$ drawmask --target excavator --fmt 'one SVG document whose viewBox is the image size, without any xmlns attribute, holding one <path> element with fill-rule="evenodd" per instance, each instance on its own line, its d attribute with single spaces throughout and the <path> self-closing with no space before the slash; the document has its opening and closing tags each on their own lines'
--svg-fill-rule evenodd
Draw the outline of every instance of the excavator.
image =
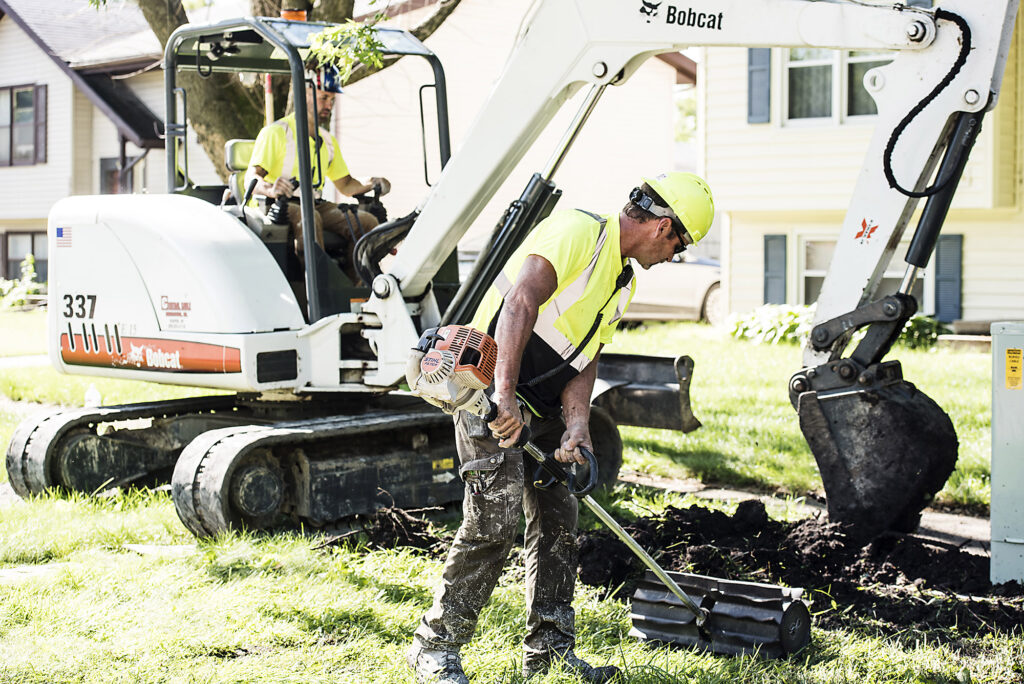
<svg viewBox="0 0 1024 684">
<path fill-rule="evenodd" d="M 435 325 L 459 289 L 458 254 L 451 249 L 416 297 L 387 297 L 387 278 L 369 287 L 353 282 L 341 268 L 336 236 L 327 233 L 324 247 L 307 240 L 302 261 L 295 257 L 290 229 L 249 201 L 254 187 L 242 188 L 254 140 L 233 140 L 226 143 L 227 186 L 197 186 L 188 181 L 188 97 L 176 83 L 178 72 L 283 75 L 291 79 L 298 137 L 308 136 L 305 87 L 340 90 L 335 69 L 311 67 L 310 41 L 331 25 L 290 19 L 249 17 L 203 26 L 186 25 L 170 36 L 165 53 L 167 195 L 69 197 L 55 204 L 50 216 L 50 240 L 60 265 L 50 275 L 49 354 L 59 372 L 231 390 L 233 394 L 63 411 L 20 424 L 7 448 L 6 465 L 11 487 L 22 497 L 53 489 L 94 494 L 109 488 L 170 485 L 179 517 L 190 531 L 201 538 L 229 529 L 323 529 L 352 516 L 388 506 L 415 508 L 462 500 L 451 418 L 403 390 L 405 359 L 398 375 L 390 365 L 403 345 L 411 349 L 424 325 Z M 608 354 L 592 406 L 593 437 L 600 446 L 602 486 L 615 482 L 623 454 L 618 424 L 690 431 L 701 426 L 688 404 L 692 359 Z M 442 168 L 451 158 L 445 74 L 439 58 L 409 32 L 381 27 L 375 31 L 383 56 L 423 58 L 434 80 L 419 88 L 425 178 L 429 175 L 426 139 L 436 139 Z M 313 235 L 311 174 L 308 149 L 298 145 L 303 232 Z M 383 225 L 373 238 L 390 251 L 417 218 L 419 211 Z M 503 222 L 522 221 L 521 203 L 514 203 Z M 360 206 L 380 206 L 376 197 L 360 197 Z M 422 122 L 432 117 L 438 128 L 429 136 Z M 366 304 L 383 296 L 388 303 L 383 310 Z M 434 117 L 423 111 L 432 92 Z M 408 241 L 400 251 L 416 251 Z"/>
<path fill-rule="evenodd" d="M 409 354 L 426 329 L 466 324 L 505 260 L 560 198 L 553 177 L 606 88 L 625 82 L 648 57 L 693 46 L 806 47 L 892 52 L 892 63 L 868 71 L 864 82 L 878 109 L 877 122 L 819 299 L 804 362 L 787 389 L 821 473 L 830 516 L 866 537 L 888 530 L 913 530 L 923 508 L 949 477 L 957 457 L 957 436 L 945 411 L 903 378 L 898 360 L 883 360 L 917 305 L 910 290 L 932 251 L 984 114 L 996 105 L 1019 0 L 947 0 L 938 8 L 842 0 L 539 0 L 532 5 L 504 70 L 455 155 L 448 158 L 443 75 L 428 49 L 406 33 L 381 29 L 385 52 L 424 56 L 433 64 L 444 169 L 416 211 L 367 233 L 354 248 L 360 276 L 370 287 L 354 287 L 313 238 L 313 218 L 303 213 L 305 267 L 297 278 L 277 231 L 247 207 L 245 197 L 220 207 L 172 180 L 165 196 L 71 197 L 55 205 L 50 216 L 50 357 L 58 371 L 231 389 L 234 395 L 64 412 L 20 425 L 6 453 L 13 488 L 23 496 L 53 487 L 88 491 L 167 478 L 180 519 L 200 537 L 232 528 L 322 527 L 382 505 L 424 505 L 462 496 L 453 466 L 450 419 L 409 392 L 406 375 Z M 297 105 L 302 101 L 310 34 L 323 26 L 275 19 L 248 18 L 204 27 L 184 26 L 169 39 L 165 54 L 168 177 L 175 180 L 187 123 L 185 93 L 175 85 L 178 71 L 289 73 Z M 699 424 L 688 407 L 692 360 L 601 356 L 592 420 L 598 461 L 622 452 L 615 423 L 690 430 Z M 503 214 L 468 276 L 459 283 L 453 259 L 461 236 L 557 111 L 585 87 L 584 101 L 547 162 Z M 915 227 L 899 292 L 876 299 L 879 283 L 922 199 L 926 200 Z M 298 181 L 303 207 L 312 205 L 310 184 Z M 309 168 L 308 152 L 299 145 L 299 168 Z M 863 328 L 864 336 L 848 355 L 850 339 Z M 309 133 L 300 114 L 297 136 Z M 866 240 L 861 225 L 877 226 Z"/>
</svg>

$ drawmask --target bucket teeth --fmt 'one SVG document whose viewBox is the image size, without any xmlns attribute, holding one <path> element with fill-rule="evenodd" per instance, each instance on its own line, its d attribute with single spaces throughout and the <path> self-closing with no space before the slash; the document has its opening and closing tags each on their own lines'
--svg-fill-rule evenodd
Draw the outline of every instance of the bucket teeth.
<svg viewBox="0 0 1024 684">
<path fill-rule="evenodd" d="M 810 618 L 802 589 L 720 579 L 685 573 L 669 572 L 670 576 L 686 594 L 710 613 L 703 628 L 698 628 L 693 615 L 673 593 L 651 572 L 647 572 L 633 594 L 631 613 L 632 624 L 631 636 L 725 654 L 754 654 L 767 658 L 785 657 L 801 650 L 810 642 Z"/>
</svg>

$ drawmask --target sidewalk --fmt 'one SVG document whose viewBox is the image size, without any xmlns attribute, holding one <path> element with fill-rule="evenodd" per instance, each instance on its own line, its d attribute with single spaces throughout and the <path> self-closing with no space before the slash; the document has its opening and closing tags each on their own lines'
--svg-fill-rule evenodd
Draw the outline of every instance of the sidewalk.
<svg viewBox="0 0 1024 684">
<path fill-rule="evenodd" d="M 925 509 L 922 515 L 922 522 L 915 536 L 935 541 L 943 545 L 956 546 L 967 552 L 990 556 L 990 519 L 951 514 Z M 772 501 L 792 506 L 802 514 L 809 516 L 825 510 L 825 506 L 817 501 L 804 499 L 799 504 L 783 498 L 739 490 L 714 488 L 708 487 L 698 480 L 682 480 L 655 476 L 624 470 L 619 473 L 619 481 L 677 492 L 691 494 L 699 498 L 721 500 L 744 500 L 756 498 L 766 502 Z"/>
<path fill-rule="evenodd" d="M 7 357 L 0 357 L 0 370 L 8 368 L 16 368 L 40 366 L 45 366 L 50 364 L 48 355 L 43 354 L 41 355 L 13 356 Z"/>
</svg>

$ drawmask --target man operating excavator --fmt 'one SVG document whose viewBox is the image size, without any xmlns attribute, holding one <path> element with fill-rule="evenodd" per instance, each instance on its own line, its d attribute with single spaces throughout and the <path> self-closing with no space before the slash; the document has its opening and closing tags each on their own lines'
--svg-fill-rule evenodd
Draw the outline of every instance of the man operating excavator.
<svg viewBox="0 0 1024 684">
<path fill-rule="evenodd" d="M 517 533 L 520 506 L 525 512 L 527 634 L 524 639 L 523 673 L 526 678 L 546 672 L 554 663 L 589 682 L 611 682 L 619 672 L 614 666 L 593 667 L 575 655 L 575 617 L 572 603 L 576 574 L 577 500 L 563 487 L 535 489 L 525 472 L 523 450 L 514 447 L 525 425 L 530 427 L 531 441 L 563 463 L 586 463 L 579 447 L 594 449 L 589 431 L 590 400 L 601 348 L 611 341 L 618 322 L 632 300 L 634 281 L 630 259 L 644 268 L 667 261 L 707 235 L 714 215 L 713 199 L 706 182 L 692 173 L 671 173 L 648 179 L 632 191 L 621 213 L 601 216 L 578 210 L 557 212 L 539 224 L 510 258 L 478 308 L 471 327 L 487 331 L 497 342 L 498 354 L 491 400 L 498 408 L 497 418 L 489 423 L 467 411 L 458 413 L 455 422 L 460 471 L 466 484 L 463 508 L 464 518 L 450 550 L 434 602 L 417 629 L 407 661 L 419 682 L 468 683 L 458 651 L 471 639 L 480 612 L 495 587 Z"/>
<path fill-rule="evenodd" d="M 314 222 L 317 243 L 324 248 L 324 230 L 339 235 L 344 245 L 341 267 L 354 283 L 357 278 L 351 255 L 355 242 L 379 223 L 373 215 L 361 210 L 342 211 L 338 205 L 319 198 L 326 179 L 330 179 L 339 193 L 348 196 L 360 195 L 377 189 L 380 196 L 390 191 L 390 182 L 382 177 L 373 177 L 364 183 L 351 176 L 336 139 L 324 126 L 329 124 L 334 109 L 335 93 L 327 89 L 314 89 L 311 84 L 306 89 L 306 109 L 308 118 L 311 171 L 315 201 Z M 295 117 L 293 113 L 264 127 L 257 136 L 245 180 L 247 188 L 253 178 L 259 178 L 253 194 L 264 196 L 270 202 L 280 197 L 293 198 L 287 205 L 287 219 L 295 238 L 295 250 L 301 260 L 304 253 L 300 206 L 297 202 L 297 187 L 292 180 L 299 177 Z"/>
</svg>

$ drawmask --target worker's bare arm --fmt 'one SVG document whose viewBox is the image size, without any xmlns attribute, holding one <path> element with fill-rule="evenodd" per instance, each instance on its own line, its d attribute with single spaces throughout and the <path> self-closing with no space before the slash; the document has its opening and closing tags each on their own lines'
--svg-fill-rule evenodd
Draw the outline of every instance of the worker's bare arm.
<svg viewBox="0 0 1024 684">
<path fill-rule="evenodd" d="M 333 181 L 336 189 L 341 193 L 347 196 L 353 196 L 370 192 L 374 190 L 375 185 L 380 185 L 380 195 L 385 195 L 390 191 L 391 187 L 390 183 L 386 178 L 380 177 L 372 177 L 365 183 L 348 175 Z"/>
<path fill-rule="evenodd" d="M 273 183 L 265 180 L 267 172 L 264 168 L 258 165 L 251 166 L 246 175 L 247 179 L 254 177 L 259 178 L 253 194 L 274 198 L 281 196 L 292 197 L 295 190 L 290 180 L 280 177 Z M 247 185 L 252 181 L 247 180 Z"/>
<path fill-rule="evenodd" d="M 557 287 L 557 273 L 549 261 L 539 255 L 529 255 L 519 273 L 516 283 L 505 298 L 496 326 L 495 335 L 498 348 L 498 358 L 495 371 L 495 390 L 492 399 L 498 406 L 498 417 L 490 425 L 495 435 L 501 438 L 500 445 L 504 447 L 512 446 L 518 439 L 523 423 L 515 395 L 515 390 L 519 375 L 521 359 L 537 318 L 540 306 L 551 297 Z"/>
<path fill-rule="evenodd" d="M 593 452 L 593 446 L 589 430 L 590 401 L 597 374 L 598 360 L 601 348 L 599 347 L 598 354 L 583 370 L 565 386 L 561 395 L 563 419 L 566 425 L 560 448 L 555 451 L 555 459 L 562 462 L 570 463 L 574 461 L 584 465 L 587 461 L 580 452 L 578 447 L 582 446 Z"/>
</svg>

